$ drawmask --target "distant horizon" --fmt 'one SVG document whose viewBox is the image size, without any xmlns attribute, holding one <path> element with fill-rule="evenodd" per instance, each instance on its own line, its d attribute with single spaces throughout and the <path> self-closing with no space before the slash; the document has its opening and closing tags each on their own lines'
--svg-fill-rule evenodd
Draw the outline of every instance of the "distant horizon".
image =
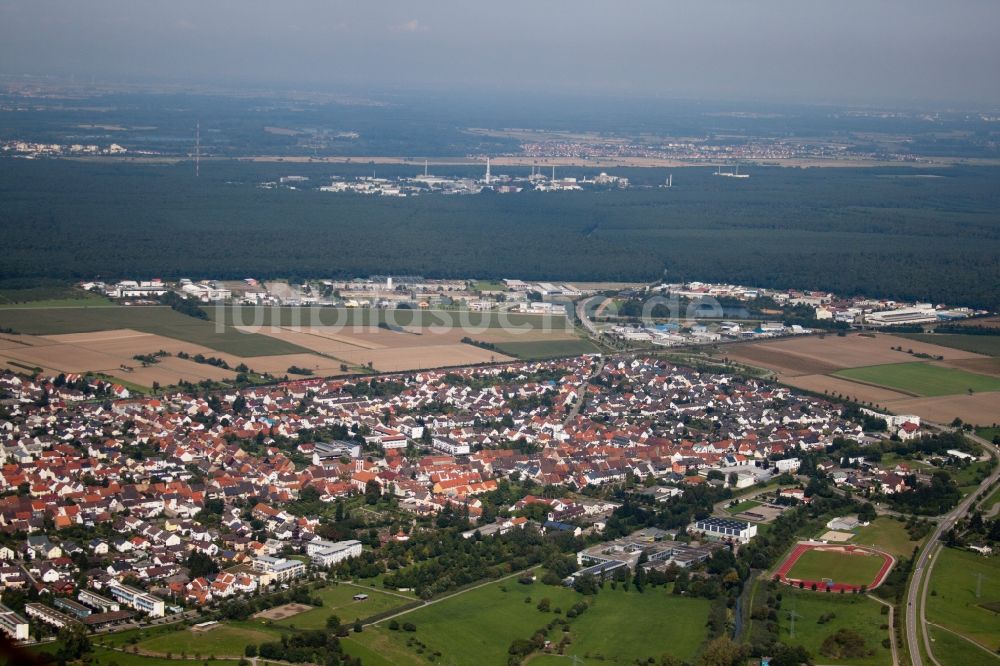
<svg viewBox="0 0 1000 666">
<path fill-rule="evenodd" d="M 409 102 L 424 96 L 430 99 L 481 99 L 485 101 L 516 101 L 529 92 L 535 96 L 534 100 L 552 104 L 561 101 L 592 101 L 613 102 L 617 100 L 747 107 L 755 109 L 772 108 L 887 110 L 921 112 L 1000 112 L 1000 101 L 950 100 L 928 98 L 870 99 L 812 99 L 741 96 L 696 96 L 680 94 L 660 94 L 638 91 L 618 91 L 607 93 L 584 90 L 538 90 L 533 88 L 502 90 L 494 88 L 386 85 L 382 86 L 364 85 L 354 82 L 304 83 L 260 80 L 204 79 L 171 77 L 91 76 L 53 73 L 9 72 L 0 71 L 0 85 L 27 83 L 47 84 L 58 87 L 76 87 L 96 93 L 102 88 L 136 89 L 176 88 L 175 93 L 208 96 L 230 97 L 250 94 L 340 96 L 366 97 L 382 103 L 391 103 L 392 97 L 405 96 Z"/>
<path fill-rule="evenodd" d="M 445 0 L 424 4 L 387 0 L 374 6 L 312 0 L 292 0 L 279 4 L 233 0 L 137 3 L 118 0 L 23 2 L 0 0 L 0 73 L 114 81 L 176 81 L 204 85 L 283 87 L 325 91 L 345 88 L 386 91 L 575 95 L 651 99 L 718 100 L 885 107 L 990 108 L 1000 105 L 1000 53 L 994 32 L 1000 23 L 1000 2 L 966 0 L 946 5 L 928 0 L 872 0 L 806 4 L 787 0 L 673 2 L 634 0 L 623 4 L 510 1 L 503 9 Z"/>
</svg>

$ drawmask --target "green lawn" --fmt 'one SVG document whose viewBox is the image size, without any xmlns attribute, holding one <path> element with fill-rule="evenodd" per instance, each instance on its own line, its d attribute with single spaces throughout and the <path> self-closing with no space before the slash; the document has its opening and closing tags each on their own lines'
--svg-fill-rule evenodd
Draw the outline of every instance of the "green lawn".
<svg viewBox="0 0 1000 666">
<path fill-rule="evenodd" d="M 985 609 L 980 604 L 988 602 L 1000 602 L 1000 561 L 995 557 L 987 559 L 973 552 L 944 548 L 936 556 L 937 561 L 933 569 L 927 599 L 927 619 L 969 637 L 995 651 L 1000 647 L 1000 613 Z M 976 599 L 976 587 L 980 573 L 982 577 L 980 598 Z"/>
<path fill-rule="evenodd" d="M 937 396 L 964 393 L 970 388 L 977 392 L 1000 390 L 1000 378 L 976 374 L 952 368 L 937 366 L 921 362 L 889 364 L 846 369 L 831 373 L 835 376 L 899 390 L 922 396 Z"/>
<path fill-rule="evenodd" d="M 794 645 L 802 645 L 812 653 L 816 664 L 848 664 L 860 666 L 883 666 L 892 662 L 890 650 L 882 646 L 882 640 L 889 637 L 889 629 L 881 629 L 881 625 L 888 624 L 888 615 L 881 615 L 881 607 L 879 603 L 862 595 L 831 593 L 817 593 L 783 589 L 781 608 L 778 612 L 779 620 L 779 637 L 782 642 Z M 820 650 L 823 640 L 841 628 L 854 630 L 864 636 L 867 647 L 875 651 L 873 655 L 863 658 L 840 661 L 821 655 Z M 794 638 L 791 634 L 791 620 L 789 615 L 793 610 L 796 614 Z M 832 613 L 836 616 L 822 625 L 818 621 L 821 616 Z"/>
<path fill-rule="evenodd" d="M 958 636 L 946 630 L 931 626 L 929 630 L 929 635 L 932 641 L 932 648 L 934 656 L 943 666 L 965 666 L 973 664 L 983 665 L 988 664 L 1000 664 L 1000 656 L 979 648 Z"/>
<path fill-rule="evenodd" d="M 300 629 L 316 629 L 325 627 L 327 618 L 331 615 L 337 615 L 343 623 L 349 623 L 357 619 L 363 619 L 410 602 L 408 600 L 380 591 L 341 584 L 328 586 L 316 593 L 322 599 L 325 605 L 273 623 L 278 626 Z M 358 593 L 369 594 L 369 599 L 362 601 L 355 601 L 351 598 Z"/>
<path fill-rule="evenodd" d="M 204 656 L 213 655 L 225 657 L 239 657 L 243 655 L 245 647 L 250 643 L 257 644 L 276 640 L 276 633 L 260 629 L 253 629 L 224 624 L 205 632 L 195 632 L 189 628 L 185 628 L 141 641 L 138 646 L 141 650 L 161 654 L 170 653 L 175 656 L 185 653 L 189 656 L 197 654 Z"/>
<path fill-rule="evenodd" d="M 899 334 L 900 337 L 962 350 L 992 356 L 1000 356 L 1000 335 L 928 334 Z"/>
<path fill-rule="evenodd" d="M 807 550 L 799 558 L 788 574 L 789 578 L 817 581 L 830 577 L 834 582 L 853 586 L 870 585 L 883 565 L 883 558 L 871 555 L 849 555 L 833 551 Z"/>
<path fill-rule="evenodd" d="M 228 325 L 220 332 L 213 321 L 207 321 L 181 314 L 167 307 L 117 307 L 63 308 L 0 309 L 0 327 L 9 327 L 21 333 L 43 335 L 86 332 L 127 328 L 165 336 L 245 357 L 309 352 L 302 348 L 266 335 L 243 333 Z M 205 307 L 211 315 L 212 307 Z"/>
<path fill-rule="evenodd" d="M 599 351 L 590 341 L 579 339 L 565 339 L 563 340 L 508 342 L 496 343 L 497 350 L 501 353 L 523 359 L 543 359 L 594 353 Z"/>
<path fill-rule="evenodd" d="M 453 598 L 415 610 L 399 618 L 398 622 L 414 622 L 417 632 L 390 631 L 384 621 L 358 635 L 353 633 L 349 642 L 360 646 L 354 653 L 362 656 L 361 647 L 376 653 L 388 664 L 425 663 L 426 655 L 441 652 L 437 662 L 461 664 L 506 664 L 507 649 L 515 638 L 527 638 L 559 616 L 554 609 L 565 611 L 582 599 L 588 599 L 592 605 L 581 616 L 571 620 L 571 654 L 609 664 L 632 664 L 637 660 L 669 653 L 688 660 L 692 659 L 704 639 L 709 607 L 708 600 L 674 596 L 663 588 L 649 589 L 645 592 L 612 590 L 609 583 L 597 596 L 586 598 L 570 589 L 536 583 L 527 587 L 511 579 L 463 593 Z M 552 612 L 540 612 L 536 606 L 541 598 L 550 599 Z M 533 658 L 532 663 L 544 663 L 556 657 Z M 558 643 L 562 630 L 549 634 Z M 408 643 L 418 639 L 425 647 Z"/>
<path fill-rule="evenodd" d="M 406 648 L 407 638 L 414 637 L 426 644 L 430 652 L 442 652 L 441 662 L 461 664 L 506 664 L 508 647 L 515 638 L 530 638 L 533 633 L 553 618 L 554 613 L 543 613 L 535 608 L 539 600 L 548 596 L 553 609 L 559 606 L 565 611 L 582 597 L 571 589 L 537 583 L 525 586 L 513 578 L 467 591 L 444 601 L 418 609 L 399 618 L 398 622 L 413 622 L 417 628 L 417 632 L 389 631 L 384 621 L 379 624 L 379 631 L 385 633 L 398 650 L 408 650 L 416 656 L 415 648 Z"/>
<path fill-rule="evenodd" d="M 921 542 L 910 540 L 905 523 L 890 517 L 883 516 L 877 518 L 869 525 L 855 530 L 855 537 L 850 543 L 867 546 L 874 545 L 898 557 L 908 557 L 912 555 L 913 549 Z"/>
<path fill-rule="evenodd" d="M 726 511 L 732 514 L 736 514 L 756 507 L 761 505 L 760 502 L 753 500 L 747 500 L 732 506 L 726 507 Z"/>
<path fill-rule="evenodd" d="M 473 288 L 478 291 L 506 291 L 507 289 L 503 282 L 492 280 L 479 280 L 474 283 Z"/>
<path fill-rule="evenodd" d="M 162 657 L 155 657 L 131 654 L 126 652 L 115 651 L 104 648 L 96 648 L 93 652 L 93 658 L 90 663 L 94 666 L 110 666 L 114 664 L 121 666 L 175 666 L 187 664 L 194 666 L 203 666 L 207 664 L 211 666 L 235 666 L 239 665 L 239 660 L 216 659 L 212 660 L 206 657 L 199 661 L 183 662 L 176 658 L 168 660 Z M 268 662 L 258 661 L 258 666 L 268 666 Z"/>
<path fill-rule="evenodd" d="M 709 612 L 710 602 L 704 599 L 676 596 L 661 588 L 649 588 L 641 594 L 632 587 L 627 593 L 620 587 L 613 591 L 608 584 L 593 598 L 591 607 L 579 617 L 571 621 L 571 643 L 565 654 L 581 657 L 587 663 L 592 661 L 609 664 L 632 664 L 650 657 L 658 658 L 665 653 L 693 663 L 695 654 L 706 636 L 705 627 Z M 541 659 L 537 663 L 547 663 Z"/>
</svg>

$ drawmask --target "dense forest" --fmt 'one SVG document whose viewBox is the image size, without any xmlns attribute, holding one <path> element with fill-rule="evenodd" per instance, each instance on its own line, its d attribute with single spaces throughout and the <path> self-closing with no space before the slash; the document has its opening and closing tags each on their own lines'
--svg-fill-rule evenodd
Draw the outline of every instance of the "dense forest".
<svg viewBox="0 0 1000 666">
<path fill-rule="evenodd" d="M 714 178 L 708 168 L 677 169 L 671 189 L 446 197 L 434 195 L 403 199 L 256 187 L 260 182 L 291 174 L 307 175 L 314 181 L 368 166 L 230 162 L 204 162 L 197 181 L 188 163 L 169 166 L 0 158 L 0 226 L 5 252 L 0 268 L 0 286 L 47 278 L 80 279 L 160 276 L 164 278 L 320 277 L 402 273 L 439 277 L 519 277 L 528 279 L 611 280 L 700 279 L 779 287 L 810 288 L 995 308 L 1000 306 L 1000 193 L 998 168 L 956 167 L 934 171 L 905 169 L 809 169 L 755 168 L 749 181 Z M 621 170 L 636 178 L 660 178 L 663 172 Z"/>
</svg>

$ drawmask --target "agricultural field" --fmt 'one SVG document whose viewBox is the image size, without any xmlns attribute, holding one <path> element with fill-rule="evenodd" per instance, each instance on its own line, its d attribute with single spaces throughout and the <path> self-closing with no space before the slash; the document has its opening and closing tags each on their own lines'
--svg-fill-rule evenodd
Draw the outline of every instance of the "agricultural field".
<svg viewBox="0 0 1000 666">
<path fill-rule="evenodd" d="M 929 334 L 901 334 L 899 337 L 942 346 L 996 357 L 1000 355 L 1000 328 L 996 328 L 997 335 L 969 335 L 946 333 L 939 334 L 935 333 Z"/>
<path fill-rule="evenodd" d="M 299 629 L 317 629 L 324 628 L 328 617 L 335 614 L 344 623 L 352 622 L 356 619 L 364 619 L 413 601 L 393 594 L 345 584 L 324 587 L 315 594 L 323 600 L 324 605 L 272 623 L 278 626 Z M 353 596 L 360 593 L 366 594 L 370 597 L 364 601 L 354 601 Z"/>
<path fill-rule="evenodd" d="M 881 606 L 878 602 L 863 595 L 845 594 L 818 594 L 782 588 L 783 599 L 778 613 L 780 640 L 792 645 L 802 645 L 813 654 L 815 663 L 861 666 L 882 666 L 891 663 L 891 654 L 889 649 L 883 646 L 882 641 L 889 638 L 889 628 L 881 628 L 888 623 L 888 616 L 881 613 Z M 853 630 L 864 638 L 866 647 L 873 652 L 869 656 L 839 660 L 821 654 L 822 641 L 841 629 Z M 791 616 L 795 612 L 794 637 L 791 632 Z M 828 617 L 827 621 L 819 623 L 824 616 Z"/>
<path fill-rule="evenodd" d="M 550 340 L 498 343 L 497 348 L 503 353 L 514 357 L 526 359 L 542 359 L 576 355 L 596 353 L 600 351 L 590 342 L 582 339 Z"/>
<path fill-rule="evenodd" d="M 236 378 L 231 369 L 245 363 L 253 372 L 284 376 L 292 366 L 309 369 L 315 376 L 337 376 L 352 372 L 393 372 L 515 360 L 514 354 L 465 343 L 470 338 L 486 344 L 512 344 L 519 358 L 540 358 L 594 351 L 594 347 L 576 336 L 565 317 L 438 310 L 432 311 L 314 308 L 206 308 L 211 320 L 199 320 L 160 306 L 131 307 L 113 305 L 87 308 L 38 307 L 28 309 L 0 308 L 0 326 L 17 332 L 0 334 L 0 366 L 29 372 L 38 367 L 47 373 L 96 373 L 138 388 L 204 381 L 225 382 Z M 219 358 L 229 364 L 229 370 L 176 357 L 178 352 Z M 162 350 L 172 355 L 144 365 L 132 357 Z"/>
<path fill-rule="evenodd" d="M 928 589 L 926 616 L 928 621 L 965 636 L 985 646 L 994 653 L 1000 646 L 1000 606 L 1000 561 L 995 557 L 983 557 L 973 552 L 947 548 L 942 548 L 937 555 Z M 980 586 L 980 597 L 976 596 L 977 586 Z M 987 603 L 994 605 L 992 610 L 986 608 Z"/>
<path fill-rule="evenodd" d="M 1000 391 L 1000 378 L 995 378 L 923 362 L 913 362 L 871 366 L 841 370 L 836 372 L 837 376 L 861 382 L 874 384 L 925 397 L 949 395 L 972 391 L 979 392 Z"/>
<path fill-rule="evenodd" d="M 33 335 L 48 335 L 130 329 L 176 339 L 242 357 L 297 353 L 308 350 L 266 336 L 238 331 L 232 326 L 217 327 L 214 322 L 194 318 L 177 312 L 166 306 L 146 306 L 140 307 L 114 306 L 95 308 L 60 308 L 0 309 L 0 327 L 11 328 L 19 333 Z"/>
<path fill-rule="evenodd" d="M 828 578 L 837 583 L 854 587 L 872 584 L 885 562 L 881 557 L 867 555 L 847 554 L 830 550 L 821 550 L 811 549 L 802 553 L 787 574 L 789 578 L 800 580 L 817 581 Z"/>
<path fill-rule="evenodd" d="M 880 333 L 805 336 L 777 341 L 727 345 L 723 353 L 731 360 L 773 371 L 779 381 L 791 387 L 876 405 L 895 413 L 913 413 L 933 422 L 951 422 L 956 416 L 970 423 L 991 423 L 1000 419 L 1000 365 L 997 358 L 972 351 L 933 344 L 930 335 L 925 339 L 912 339 Z"/>
<path fill-rule="evenodd" d="M 887 516 L 882 516 L 877 518 L 867 526 L 857 528 L 854 532 L 855 536 L 849 543 L 865 546 L 874 546 L 897 557 L 911 557 L 913 550 L 922 542 L 911 540 L 908 533 L 904 522 Z"/>
</svg>

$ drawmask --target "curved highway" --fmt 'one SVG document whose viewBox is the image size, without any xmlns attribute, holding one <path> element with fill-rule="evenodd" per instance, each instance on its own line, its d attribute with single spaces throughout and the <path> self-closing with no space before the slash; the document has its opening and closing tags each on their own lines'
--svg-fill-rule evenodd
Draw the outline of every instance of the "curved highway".
<svg viewBox="0 0 1000 666">
<path fill-rule="evenodd" d="M 998 464 L 990 475 L 953 510 L 941 517 L 926 546 L 921 551 L 915 564 L 906 595 L 905 620 L 906 638 L 911 660 L 912 666 L 924 666 L 920 650 L 920 635 L 922 638 L 925 650 L 931 661 L 938 664 L 932 652 L 929 636 L 926 630 L 925 607 L 927 589 L 923 582 L 929 581 L 934 562 L 934 553 L 940 549 L 940 537 L 966 514 L 981 492 L 1000 477 L 1000 464 Z M 965 433 L 966 436 L 980 444 L 991 455 L 1000 462 L 1000 456 L 996 446 L 986 440 L 971 433 Z"/>
</svg>

